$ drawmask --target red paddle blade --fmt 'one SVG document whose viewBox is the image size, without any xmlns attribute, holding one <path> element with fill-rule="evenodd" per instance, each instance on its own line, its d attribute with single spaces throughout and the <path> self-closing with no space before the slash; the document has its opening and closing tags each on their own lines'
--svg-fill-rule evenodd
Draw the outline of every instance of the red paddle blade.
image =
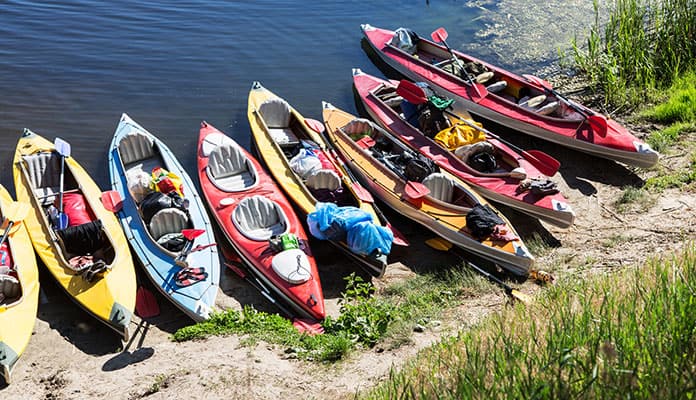
<svg viewBox="0 0 696 400">
<path fill-rule="evenodd" d="M 397 87 L 397 94 L 401 96 L 409 102 L 416 105 L 426 103 L 428 100 L 423 89 L 414 83 L 410 81 L 406 80 L 401 80 Z"/>
<path fill-rule="evenodd" d="M 323 123 L 317 120 L 308 118 L 305 118 L 305 123 L 309 128 L 318 133 L 321 134 L 325 131 L 325 127 Z"/>
<path fill-rule="evenodd" d="M 188 240 L 191 241 L 195 239 L 197 237 L 201 235 L 206 231 L 202 229 L 185 229 L 181 231 L 182 235 Z"/>
<path fill-rule="evenodd" d="M 366 203 L 373 203 L 374 199 L 370 192 L 363 187 L 359 184 L 354 182 L 351 186 L 357 198 L 362 201 Z"/>
<path fill-rule="evenodd" d="M 375 145 L 376 144 L 375 140 L 368 136 L 365 136 L 356 142 L 356 143 L 360 148 L 364 149 L 368 149 Z"/>
<path fill-rule="evenodd" d="M 135 303 L 136 313 L 142 318 L 149 318 L 154 317 L 160 314 L 160 309 L 156 299 L 153 293 L 144 287 L 140 286 L 137 290 L 136 295 L 136 305 Z"/>
<path fill-rule="evenodd" d="M 430 194 L 430 190 L 426 186 L 421 183 L 412 181 L 408 181 L 405 186 L 405 193 L 408 198 L 412 200 L 419 199 Z"/>
<path fill-rule="evenodd" d="M 107 210 L 115 213 L 121 210 L 123 205 L 123 201 L 120 195 L 117 191 L 112 190 L 108 191 L 102 193 L 101 198 L 102 203 Z"/>
<path fill-rule="evenodd" d="M 536 150 L 530 150 L 526 151 L 523 151 L 523 155 L 527 161 L 528 161 L 541 172 L 545 175 L 550 177 L 556 174 L 561 165 L 559 161 L 547 154 L 543 152 Z"/>
<path fill-rule="evenodd" d="M 431 33 L 431 37 L 434 41 L 439 42 L 444 42 L 448 37 L 448 33 L 445 29 L 444 27 L 440 27 Z"/>
<path fill-rule="evenodd" d="M 387 225 L 387 229 L 388 227 L 392 232 L 394 237 L 393 242 L 393 244 L 404 247 L 406 247 L 410 246 L 410 243 L 402 233 L 391 225 L 388 221 Z"/>
<path fill-rule="evenodd" d="M 587 116 L 587 120 L 589 124 L 593 131 L 599 135 L 599 136 L 604 137 L 607 135 L 608 128 L 608 124 L 607 119 L 600 115 L 595 114 Z"/>
</svg>

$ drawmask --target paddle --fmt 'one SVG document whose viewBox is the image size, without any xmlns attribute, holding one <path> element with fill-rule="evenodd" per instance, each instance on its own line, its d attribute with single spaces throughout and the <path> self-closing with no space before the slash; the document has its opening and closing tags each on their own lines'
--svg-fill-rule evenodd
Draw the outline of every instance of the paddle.
<svg viewBox="0 0 696 400">
<path fill-rule="evenodd" d="M 187 267 L 188 265 L 185 260 L 192 249 L 194 240 L 197 237 L 203 234 L 206 231 L 202 229 L 183 229 L 181 232 L 184 237 L 186 238 L 186 242 L 180 254 L 175 258 L 175 264 L 183 268 Z"/>
<path fill-rule="evenodd" d="M 446 48 L 451 55 L 453 59 L 457 63 L 459 67 L 464 73 L 469 84 L 473 87 L 475 91 L 477 96 L 472 96 L 472 99 L 477 103 L 481 101 L 488 93 L 487 89 L 482 85 L 474 81 L 462 63 L 457 57 L 446 41 L 448 34 L 444 27 L 441 27 L 431 33 L 431 37 L 434 41 L 442 43 Z"/>
<path fill-rule="evenodd" d="M 542 88 L 548 94 L 552 94 L 579 113 L 580 113 L 589 124 L 593 131 L 600 135 L 602 138 L 606 136 L 608 129 L 608 123 L 605 117 L 588 109 L 586 110 L 582 108 L 559 92 L 552 88 L 552 85 L 547 81 L 533 75 L 525 74 L 522 76 L 528 81 Z"/>
<path fill-rule="evenodd" d="M 456 255 L 468 266 L 492 282 L 497 284 L 502 287 L 509 296 L 514 299 L 526 304 L 528 304 L 532 302 L 531 298 L 527 295 L 511 287 L 498 278 L 469 261 L 462 255 L 458 253 L 453 253 Z M 438 237 L 424 241 L 427 245 L 434 249 L 442 251 L 449 251 L 454 247 L 453 244 L 442 238 Z"/>
<path fill-rule="evenodd" d="M 496 139 L 517 151 L 532 165 L 545 175 L 552 176 L 556 174 L 560 166 L 560 162 L 546 153 L 536 150 L 525 150 L 503 139 L 499 136 L 484 128 L 480 127 L 461 117 L 447 110 L 443 111 L 468 125 Z M 429 101 L 422 88 L 414 83 L 407 80 L 401 80 L 397 88 L 397 93 L 408 101 L 416 105 L 425 103 Z"/>
<path fill-rule="evenodd" d="M 3 218 L 4 216 L 3 225 L 5 220 L 9 221 L 7 227 L 4 232 L 0 241 L 0 245 L 2 245 L 10 233 L 13 232 L 12 227 L 17 223 L 23 220 L 28 214 L 30 210 L 30 205 L 26 203 L 20 202 L 11 202 L 6 208 L 3 212 Z"/>
<path fill-rule="evenodd" d="M 136 272 L 136 280 L 139 287 L 136 292 L 136 302 L 135 306 L 137 314 L 142 318 L 148 318 L 156 316 L 160 314 L 160 309 L 155 296 L 152 292 L 143 286 Z M 102 192 L 101 200 L 106 210 L 115 213 L 119 212 L 123 206 L 123 201 L 119 193 L 114 190 Z"/>
<path fill-rule="evenodd" d="M 60 138 L 56 137 L 54 141 L 54 146 L 56 151 L 61 157 L 61 165 L 59 195 L 59 203 L 58 226 L 59 231 L 68 227 L 68 217 L 63 211 L 63 204 L 64 182 L 64 174 L 65 158 L 70 156 L 71 150 L 70 144 Z"/>
<path fill-rule="evenodd" d="M 105 209 L 113 213 L 117 213 L 122 209 L 123 205 L 123 201 L 119 193 L 114 190 L 110 190 L 112 191 L 107 191 L 102 193 L 101 198 L 102 204 L 104 205 Z"/>
</svg>

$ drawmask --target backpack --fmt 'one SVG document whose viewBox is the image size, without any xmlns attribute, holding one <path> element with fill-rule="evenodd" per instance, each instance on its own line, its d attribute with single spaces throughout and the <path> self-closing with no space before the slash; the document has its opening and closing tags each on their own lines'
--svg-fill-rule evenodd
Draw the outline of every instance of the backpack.
<svg viewBox="0 0 696 400">
<path fill-rule="evenodd" d="M 410 181 L 421 182 L 430 174 L 439 172 L 440 170 L 433 160 L 421 154 L 414 155 L 410 155 L 410 159 L 407 160 L 405 164 L 404 173 L 405 177 Z M 405 153 L 402 155 L 409 154 Z"/>
<path fill-rule="evenodd" d="M 445 117 L 443 111 L 430 103 L 427 103 L 419 109 L 418 122 L 419 128 L 426 137 L 433 138 L 441 131 L 449 127 L 448 121 Z"/>
<path fill-rule="evenodd" d="M 156 191 L 148 194 L 143 200 L 140 206 L 143 218 L 146 224 L 149 224 L 153 216 L 160 210 L 173 207 L 181 209 L 183 211 L 187 211 L 183 199 L 176 191 L 165 194 Z"/>
</svg>

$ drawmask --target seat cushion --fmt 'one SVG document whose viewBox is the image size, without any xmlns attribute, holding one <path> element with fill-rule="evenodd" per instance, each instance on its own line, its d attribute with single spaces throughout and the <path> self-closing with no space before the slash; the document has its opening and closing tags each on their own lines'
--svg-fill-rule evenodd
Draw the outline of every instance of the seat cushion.
<svg viewBox="0 0 696 400">
<path fill-rule="evenodd" d="M 189 226 L 189 219 L 187 214 L 183 211 L 177 208 L 166 208 L 157 212 L 150 221 L 149 227 L 151 235 L 155 240 L 157 240 L 167 233 L 178 233 Z"/>
<path fill-rule="evenodd" d="M 288 223 L 286 215 L 278 204 L 263 196 L 254 196 L 244 198 L 237 206 L 231 216 L 233 222 L 236 228 L 243 234 L 251 240 L 262 241 L 268 240 L 272 236 L 285 233 L 288 229 Z"/>
<path fill-rule="evenodd" d="M 257 172 L 254 166 L 248 159 L 243 150 L 233 143 L 226 143 L 218 146 L 210 152 L 209 161 L 206 172 L 212 183 L 220 189 L 229 192 L 234 192 L 248 189 L 256 185 L 258 178 Z"/>
<path fill-rule="evenodd" d="M 275 142 L 282 146 L 291 146 L 299 144 L 299 139 L 290 128 L 269 128 L 268 130 L 271 137 Z"/>
<path fill-rule="evenodd" d="M 21 288 L 19 282 L 15 277 L 1 273 L 0 278 L 0 303 L 4 302 L 8 302 L 20 296 L 21 292 Z"/>
<path fill-rule="evenodd" d="M 441 173 L 433 173 L 426 177 L 422 182 L 430 191 L 431 196 L 439 200 L 446 202 L 451 202 L 454 190 L 454 181 L 449 177 Z"/>
<path fill-rule="evenodd" d="M 118 149 L 123 165 L 125 165 L 145 159 L 153 156 L 155 152 L 153 148 L 154 144 L 153 140 L 146 134 L 142 132 L 134 130 L 123 137 L 118 144 Z"/>
<path fill-rule="evenodd" d="M 317 171 L 316 171 L 306 179 L 306 186 L 312 189 L 327 189 L 333 191 L 341 187 L 341 180 L 337 173 L 331 170 L 322 169 Z"/>
<path fill-rule="evenodd" d="M 264 101 L 259 107 L 259 111 L 265 122 L 268 128 L 285 128 L 289 127 L 291 116 L 291 107 L 284 99 L 275 98 Z"/>
</svg>

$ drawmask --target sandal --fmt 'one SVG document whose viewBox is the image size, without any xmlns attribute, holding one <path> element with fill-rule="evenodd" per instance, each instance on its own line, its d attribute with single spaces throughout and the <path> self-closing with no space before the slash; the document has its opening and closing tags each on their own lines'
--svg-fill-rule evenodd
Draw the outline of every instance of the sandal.
<svg viewBox="0 0 696 400">
<path fill-rule="evenodd" d="M 180 287 L 184 287 L 189 286 L 203 280 L 207 279 L 208 273 L 204 271 L 204 268 L 185 268 L 180 270 L 175 277 L 175 284 Z"/>
</svg>

